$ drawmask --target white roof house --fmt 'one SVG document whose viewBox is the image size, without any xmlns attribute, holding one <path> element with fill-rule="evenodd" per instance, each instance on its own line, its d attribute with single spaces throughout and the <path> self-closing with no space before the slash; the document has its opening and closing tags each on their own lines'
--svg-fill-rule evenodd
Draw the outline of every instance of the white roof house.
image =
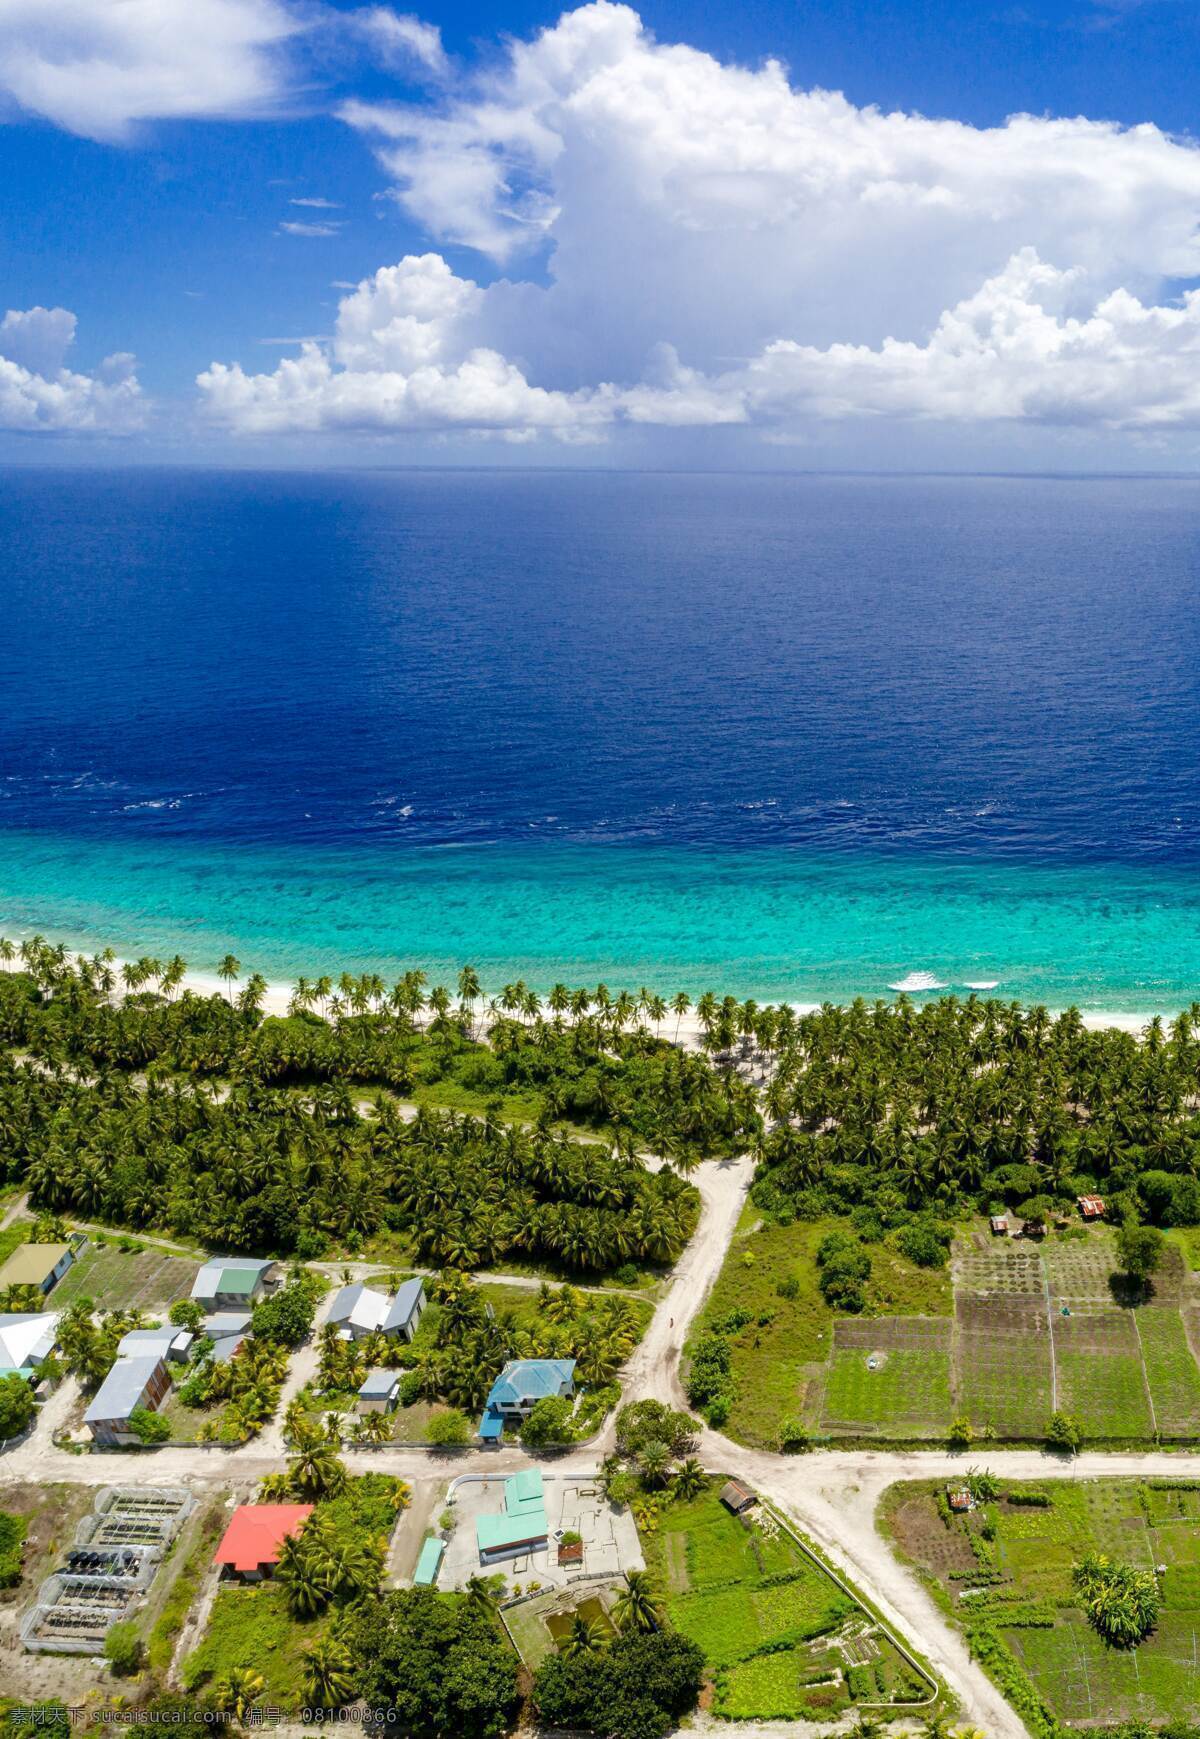
<svg viewBox="0 0 1200 1739">
<path fill-rule="evenodd" d="M 345 1337 L 350 1338 L 382 1330 L 393 1304 L 387 1294 L 370 1289 L 361 1281 L 341 1288 L 335 1297 L 326 1322 L 339 1329 Z"/>
<path fill-rule="evenodd" d="M 16 1372 L 24 1374 L 30 1372 L 50 1356 L 55 1343 L 60 1315 L 57 1311 L 34 1313 L 0 1313 L 0 1375 Z"/>
</svg>

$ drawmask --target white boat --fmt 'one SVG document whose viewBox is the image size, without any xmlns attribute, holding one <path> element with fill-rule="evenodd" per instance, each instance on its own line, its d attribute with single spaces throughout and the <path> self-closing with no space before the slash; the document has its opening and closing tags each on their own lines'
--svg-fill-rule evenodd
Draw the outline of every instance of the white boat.
<svg viewBox="0 0 1200 1739">
<path fill-rule="evenodd" d="M 902 980 L 888 984 L 888 989 L 902 993 L 908 993 L 941 990 L 948 987 L 931 973 L 920 971 L 908 973 Z"/>
<path fill-rule="evenodd" d="M 974 991 L 985 991 L 997 988 L 1000 982 L 999 980 L 990 980 L 986 981 L 965 981 L 965 988 Z"/>
</svg>

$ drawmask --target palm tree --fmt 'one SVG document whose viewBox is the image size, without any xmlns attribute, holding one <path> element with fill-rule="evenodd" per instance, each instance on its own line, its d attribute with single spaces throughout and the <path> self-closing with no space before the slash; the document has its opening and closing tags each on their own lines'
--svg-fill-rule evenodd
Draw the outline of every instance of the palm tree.
<svg viewBox="0 0 1200 1739">
<path fill-rule="evenodd" d="M 392 1421 L 384 1412 L 373 1411 L 365 1414 L 358 1421 L 357 1434 L 361 1440 L 377 1447 L 391 1438 L 393 1429 Z"/>
<path fill-rule="evenodd" d="M 604 1647 L 608 1639 L 606 1631 L 599 1620 L 588 1620 L 577 1612 L 569 1630 L 558 1643 L 559 1652 L 567 1659 L 575 1660 L 596 1654 Z"/>
<path fill-rule="evenodd" d="M 355 1695 L 352 1658 L 346 1645 L 336 1637 L 326 1634 L 303 1649 L 306 1694 L 312 1706 L 324 1709 L 341 1707 Z"/>
<path fill-rule="evenodd" d="M 300 1444 L 297 1453 L 289 1463 L 289 1482 L 301 1497 L 315 1501 L 337 1494 L 345 1485 L 347 1473 L 332 1444 L 324 1439 Z"/>
<path fill-rule="evenodd" d="M 221 1711 L 231 1714 L 244 1725 L 249 1712 L 265 1691 L 265 1681 L 260 1673 L 250 1668 L 234 1667 L 214 1687 L 214 1700 Z"/>
<path fill-rule="evenodd" d="M 695 1457 L 688 1457 L 677 1469 L 672 1480 L 672 1492 L 684 1502 L 694 1498 L 707 1488 L 708 1481 L 702 1465 Z"/>
<path fill-rule="evenodd" d="M 241 969 L 241 964 L 235 956 L 230 953 L 223 957 L 217 969 L 217 976 L 226 983 L 228 997 L 232 1007 L 232 987 L 240 975 Z"/>
<path fill-rule="evenodd" d="M 626 1574 L 624 1588 L 615 1601 L 612 1609 L 614 1621 L 622 1632 L 651 1631 L 661 1627 L 662 1612 L 653 1595 L 651 1580 L 647 1572 L 635 1570 Z"/>
</svg>

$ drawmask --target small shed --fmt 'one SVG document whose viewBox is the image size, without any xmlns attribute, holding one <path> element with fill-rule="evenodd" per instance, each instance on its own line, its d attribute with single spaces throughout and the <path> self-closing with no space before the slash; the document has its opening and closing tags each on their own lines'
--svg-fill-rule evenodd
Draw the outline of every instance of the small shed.
<svg viewBox="0 0 1200 1739">
<path fill-rule="evenodd" d="M 400 1379 L 393 1370 L 373 1370 L 368 1372 L 358 1391 L 356 1407 L 359 1414 L 379 1412 L 388 1413 L 396 1406 L 399 1392 Z"/>
<path fill-rule="evenodd" d="M 1009 1232 L 1009 1223 L 1007 1217 L 1003 1215 L 994 1215 L 990 1217 L 990 1229 L 993 1236 L 1006 1237 Z"/>
<path fill-rule="evenodd" d="M 721 1490 L 720 1500 L 732 1514 L 741 1515 L 757 1505 L 758 1501 L 757 1495 L 749 1488 L 737 1480 L 729 1480 Z"/>
<path fill-rule="evenodd" d="M 430 1536 L 423 1544 L 413 1578 L 414 1586 L 434 1586 L 440 1569 L 445 1549 L 445 1542 L 437 1536 Z"/>
<path fill-rule="evenodd" d="M 584 1559 L 584 1545 L 582 1540 L 577 1539 L 572 1541 L 560 1541 L 557 1550 L 557 1562 L 560 1567 L 582 1567 Z"/>
<path fill-rule="evenodd" d="M 1105 1202 L 1097 1195 L 1083 1195 L 1077 1198 L 1079 1208 L 1084 1221 L 1095 1221 L 1103 1218 L 1105 1214 Z"/>
<path fill-rule="evenodd" d="M 954 1513 L 968 1513 L 974 1508 L 974 1501 L 968 1487 L 956 1488 L 951 1486 L 947 1491 L 947 1499 L 949 1507 Z"/>
</svg>

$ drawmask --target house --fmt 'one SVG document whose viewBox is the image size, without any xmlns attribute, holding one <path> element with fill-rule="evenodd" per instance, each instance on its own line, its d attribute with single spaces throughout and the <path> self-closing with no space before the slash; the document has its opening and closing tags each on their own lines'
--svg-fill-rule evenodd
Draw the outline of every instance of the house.
<svg viewBox="0 0 1200 1739">
<path fill-rule="evenodd" d="M 430 1536 L 423 1544 L 413 1578 L 414 1586 L 434 1586 L 441 1564 L 445 1549 L 445 1542 L 437 1536 Z"/>
<path fill-rule="evenodd" d="M 1105 1214 L 1105 1205 L 1103 1199 L 1096 1195 L 1083 1195 L 1077 1198 L 1079 1208 L 1084 1221 L 1095 1221 L 1103 1218 Z"/>
<path fill-rule="evenodd" d="M 212 1258 L 199 1269 L 192 1288 L 191 1298 L 209 1311 L 244 1308 L 258 1299 L 274 1276 L 274 1264 L 268 1260 L 240 1258 Z"/>
<path fill-rule="evenodd" d="M 749 1488 L 737 1480 L 729 1480 L 723 1487 L 720 1494 L 720 1500 L 732 1514 L 741 1515 L 755 1507 L 759 1501 L 756 1494 Z"/>
<path fill-rule="evenodd" d="M 167 1324 L 160 1327 L 128 1331 L 117 1345 L 117 1356 L 156 1356 L 165 1360 L 186 1362 L 191 1345 L 195 1337 L 190 1331 Z"/>
<path fill-rule="evenodd" d="M 485 1443 L 496 1444 L 506 1425 L 521 1424 L 539 1399 L 574 1395 L 575 1359 L 527 1359 L 507 1362 L 495 1381 L 487 1399 L 478 1434 Z"/>
<path fill-rule="evenodd" d="M 388 1413 L 396 1406 L 401 1381 L 394 1371 L 374 1370 L 368 1373 L 358 1391 L 356 1407 L 359 1415 L 374 1412 Z"/>
<path fill-rule="evenodd" d="M 337 1329 L 341 1339 L 356 1340 L 368 1334 L 381 1331 L 391 1308 L 391 1301 L 387 1294 L 371 1289 L 362 1281 L 342 1287 L 336 1295 L 325 1323 Z"/>
<path fill-rule="evenodd" d="M 118 1357 L 83 1416 L 95 1442 L 109 1446 L 129 1444 L 137 1441 L 128 1424 L 132 1413 L 139 1408 L 157 1410 L 170 1389 L 170 1377 L 163 1359 L 154 1355 Z"/>
<path fill-rule="evenodd" d="M 252 1313 L 248 1311 L 220 1311 L 207 1316 L 201 1324 L 201 1334 L 214 1342 L 210 1356 L 215 1363 L 226 1363 L 233 1357 L 251 1331 Z"/>
<path fill-rule="evenodd" d="M 1009 1225 L 1006 1215 L 992 1215 L 989 1222 L 991 1233 L 995 1236 L 1006 1237 L 1009 1232 Z"/>
<path fill-rule="evenodd" d="M 17 1247 L 0 1269 L 0 1293 L 12 1286 L 33 1286 L 46 1295 L 74 1262 L 74 1248 L 68 1243 L 27 1243 Z"/>
<path fill-rule="evenodd" d="M 386 1335 L 391 1336 L 403 1334 L 408 1341 L 412 1340 L 424 1311 L 426 1303 L 423 1281 L 417 1276 L 402 1283 L 393 1299 L 381 1331 Z"/>
<path fill-rule="evenodd" d="M 54 1312 L 0 1314 L 0 1378 L 16 1374 L 28 1380 L 36 1380 L 37 1369 L 52 1355 L 56 1341 L 60 1313 Z"/>
<path fill-rule="evenodd" d="M 353 1283 L 341 1288 L 335 1296 L 326 1322 L 338 1329 L 341 1339 L 355 1340 L 376 1332 L 389 1336 L 403 1336 L 411 1342 L 425 1307 L 424 1285 L 421 1279 L 415 1278 L 403 1283 L 394 1298 L 361 1282 Z"/>
<path fill-rule="evenodd" d="M 504 1480 L 504 1505 L 500 1514 L 479 1516 L 476 1521 L 476 1540 L 481 1566 L 547 1549 L 548 1529 L 541 1471 L 535 1468 L 528 1468 Z"/>
<path fill-rule="evenodd" d="M 227 1574 L 247 1582 L 259 1582 L 271 1574 L 278 1561 L 285 1540 L 298 1533 L 311 1514 L 314 1506 L 306 1504 L 248 1504 L 237 1506 L 212 1560 Z"/>
</svg>

